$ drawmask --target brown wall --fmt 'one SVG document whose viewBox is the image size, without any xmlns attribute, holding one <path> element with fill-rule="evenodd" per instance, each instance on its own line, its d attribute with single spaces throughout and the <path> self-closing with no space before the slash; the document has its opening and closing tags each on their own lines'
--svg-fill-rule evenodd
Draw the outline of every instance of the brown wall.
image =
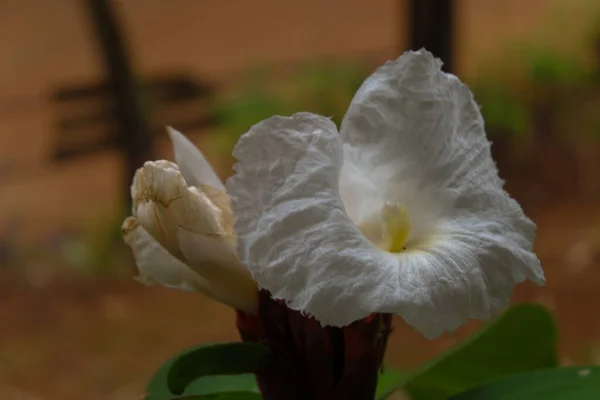
<svg viewBox="0 0 600 400">
<path fill-rule="evenodd" d="M 59 84 L 95 79 L 99 73 L 98 61 L 80 0 L 4 0 L 0 5 L 0 228 L 9 215 L 18 215 L 25 219 L 30 233 L 44 231 L 63 222 L 106 212 L 114 205 L 118 188 L 118 158 L 113 154 L 101 155 L 63 166 L 55 166 L 48 163 L 51 140 L 51 123 L 55 117 L 47 99 L 48 91 Z M 375 56 L 383 60 L 395 56 L 405 43 L 403 22 L 404 2 L 391 0 L 304 0 L 300 2 L 285 2 L 278 0 L 126 0 L 119 3 L 139 70 L 144 73 L 183 69 L 217 79 L 245 69 L 249 64 L 286 63 L 323 56 Z M 458 73 L 467 76 L 476 75 L 480 59 L 492 58 L 508 40 L 528 40 L 539 28 L 557 2 L 549 0 L 458 0 Z M 574 16 L 583 15 L 593 2 L 586 0 L 573 1 L 563 0 L 561 4 L 568 4 Z M 574 32 L 577 24 L 557 36 L 564 38 L 566 31 Z"/>
</svg>

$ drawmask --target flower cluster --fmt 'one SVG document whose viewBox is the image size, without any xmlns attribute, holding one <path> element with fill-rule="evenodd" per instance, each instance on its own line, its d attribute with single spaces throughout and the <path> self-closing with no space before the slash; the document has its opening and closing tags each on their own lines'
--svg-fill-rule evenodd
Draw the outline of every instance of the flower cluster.
<svg viewBox="0 0 600 400">
<path fill-rule="evenodd" d="M 537 257 L 532 251 L 535 226 L 524 214 L 520 206 L 503 190 L 484 130 L 484 121 L 471 92 L 456 76 L 441 71 L 441 63 L 427 51 L 409 52 L 379 68 L 365 81 L 352 100 L 339 130 L 329 118 L 307 113 L 273 117 L 259 123 L 241 137 L 234 150 L 235 174 L 224 186 L 202 154 L 183 135 L 170 130 L 177 163 L 165 161 L 147 162 L 137 173 L 132 187 L 133 215 L 124 222 L 125 240 L 133 249 L 142 280 L 186 290 L 197 290 L 249 314 L 256 313 L 258 288 L 268 290 L 274 299 L 284 300 L 288 307 L 316 318 L 322 325 L 345 326 L 376 312 L 397 314 L 427 337 L 436 337 L 465 323 L 469 318 L 488 319 L 508 303 L 515 285 L 527 279 L 542 285 L 545 279 Z"/>
</svg>

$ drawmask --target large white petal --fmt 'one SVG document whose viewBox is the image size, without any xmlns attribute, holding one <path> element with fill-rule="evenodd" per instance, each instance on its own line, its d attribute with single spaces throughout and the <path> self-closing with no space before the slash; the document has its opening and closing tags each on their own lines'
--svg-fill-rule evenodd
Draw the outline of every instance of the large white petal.
<svg viewBox="0 0 600 400">
<path fill-rule="evenodd" d="M 207 185 L 222 191 L 226 191 L 224 185 L 202 153 L 193 143 L 182 134 L 173 128 L 168 127 L 167 130 L 173 144 L 175 159 L 184 178 L 189 186 L 196 186 Z"/>
<path fill-rule="evenodd" d="M 539 284 L 544 284 L 544 276 L 536 256 L 532 253 L 535 225 L 526 217 L 518 204 L 505 192 L 490 152 L 490 144 L 485 136 L 483 119 L 470 91 L 456 76 L 441 72 L 441 62 L 425 50 L 408 52 L 398 59 L 387 63 L 366 80 L 356 94 L 342 123 L 341 134 L 344 145 L 345 169 L 342 174 L 342 187 L 354 188 L 343 193 L 358 211 L 368 209 L 376 202 L 391 200 L 405 204 L 413 226 L 412 245 L 438 255 L 439 269 L 431 268 L 429 278 L 423 268 L 418 282 L 424 291 L 431 285 L 430 293 L 420 298 L 428 298 L 447 314 L 435 317 L 418 308 L 414 310 L 414 315 L 404 314 L 409 324 L 435 326 L 435 318 L 440 318 L 439 327 L 451 328 L 467 318 L 486 318 L 508 301 L 513 285 L 527 278 Z M 360 172 L 359 179 L 370 184 L 355 185 L 358 176 L 349 172 L 351 168 Z M 365 215 L 358 213 L 352 216 L 359 220 Z M 379 188 L 379 195 L 374 194 L 372 188 Z M 403 264 L 404 271 L 412 270 Z"/>
<path fill-rule="evenodd" d="M 515 284 L 529 278 L 541 284 L 543 275 L 536 257 L 530 250 L 534 225 L 524 217 L 514 200 L 484 193 L 479 199 L 483 204 L 461 203 L 460 195 L 454 204 L 454 217 L 436 220 L 435 232 L 404 253 L 392 254 L 377 249 L 367 241 L 347 215 L 339 194 L 338 181 L 340 174 L 342 146 L 334 126 L 328 119 L 308 114 L 297 114 L 289 118 L 275 117 L 258 124 L 240 139 L 234 153 L 239 162 L 235 167 L 236 173 L 227 184 L 234 212 L 239 255 L 261 287 L 270 290 L 274 297 L 285 299 L 290 307 L 312 315 L 324 324 L 342 326 L 375 312 L 397 313 L 428 337 L 435 337 L 447 330 L 453 330 L 471 318 L 488 319 L 508 302 Z M 503 207 L 497 212 L 493 206 Z"/>
<path fill-rule="evenodd" d="M 338 192 L 339 175 L 342 159 L 341 143 L 335 125 L 328 118 L 301 112 L 290 117 L 273 117 L 256 125 L 240 139 L 234 151 L 238 163 L 233 169 L 237 172 L 226 184 L 231 197 L 238 243 L 238 255 L 261 287 L 269 290 L 274 298 L 285 299 L 289 307 L 312 315 L 324 324 L 342 326 L 368 315 L 377 309 L 382 299 L 393 295 L 394 282 L 388 284 L 388 279 L 399 274 L 395 258 L 373 247 L 347 216 Z"/>
<path fill-rule="evenodd" d="M 506 223 L 526 232 L 527 241 L 531 242 L 534 227 L 524 216 L 519 207 L 504 191 L 490 152 L 490 144 L 485 136 L 483 119 L 470 91 L 456 76 L 441 71 L 442 62 L 424 50 L 416 52 L 407 52 L 395 61 L 390 61 L 375 71 L 363 84 L 357 92 L 342 123 L 340 134 L 344 143 L 345 166 L 342 175 L 342 186 L 352 187 L 356 179 L 371 183 L 354 190 L 352 202 L 359 204 L 372 204 L 374 199 L 380 202 L 391 199 L 404 203 L 413 219 L 427 218 L 427 221 L 412 221 L 417 227 L 456 214 L 457 210 L 468 210 L 471 214 L 499 207 L 498 214 L 508 214 L 512 218 Z M 352 168 L 355 172 L 346 172 Z"/>
</svg>

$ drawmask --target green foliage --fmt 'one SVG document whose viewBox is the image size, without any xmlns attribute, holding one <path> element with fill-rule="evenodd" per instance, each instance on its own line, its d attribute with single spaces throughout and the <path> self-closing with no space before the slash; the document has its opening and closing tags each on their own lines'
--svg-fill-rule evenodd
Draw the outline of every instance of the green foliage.
<svg viewBox="0 0 600 400">
<path fill-rule="evenodd" d="M 600 367 L 571 367 L 534 371 L 520 374 L 496 381 L 480 387 L 469 390 L 451 398 L 451 400 L 473 400 L 477 399 L 496 400 L 528 400 L 533 399 L 556 400 L 595 400 L 600 398 Z"/>
<path fill-rule="evenodd" d="M 17 250 L 15 260 L 11 261 L 15 266 L 14 271 L 16 276 L 21 276 L 34 285 L 43 285 L 53 279 L 66 279 L 87 277 L 98 278 L 112 278 L 131 274 L 125 267 L 131 253 L 123 243 L 121 228 L 125 213 L 113 211 L 103 213 L 71 225 L 66 224 L 58 227 L 43 237 L 34 241 L 23 243 L 16 242 Z"/>
<path fill-rule="evenodd" d="M 470 338 L 410 373 L 387 368 L 379 376 L 376 399 L 383 400 L 395 391 L 402 389 L 414 400 L 454 399 L 458 400 L 481 399 L 524 399 L 539 398 L 560 400 L 565 399 L 592 399 L 600 393 L 600 367 L 557 368 L 558 362 L 556 347 L 557 329 L 551 314 L 542 306 L 530 304 L 521 304 L 512 307 Z M 178 354 L 167 361 L 153 377 L 147 389 L 147 400 L 188 399 L 243 400 L 255 400 L 261 398 L 255 377 L 250 373 L 272 361 L 272 355 L 269 349 L 261 345 L 245 343 L 218 343 L 193 347 Z"/>
<path fill-rule="evenodd" d="M 488 132 L 492 137 L 498 134 L 503 134 L 508 135 L 514 138 L 523 138 L 531 131 L 532 123 L 532 117 L 528 103 L 524 98 L 511 91 L 509 86 L 497 81 L 491 81 L 474 87 L 475 97 L 477 101 L 481 106 L 481 110 Z"/>
<path fill-rule="evenodd" d="M 173 393 L 181 394 L 189 384 L 196 379 L 208 375 L 253 373 L 257 368 L 270 362 L 272 358 L 271 352 L 267 347 L 257 344 L 241 343 L 223 343 L 204 346 L 191 350 L 179 356 L 171 366 L 167 376 L 168 387 Z"/>
<path fill-rule="evenodd" d="M 354 94 L 366 76 L 366 72 L 355 65 L 344 63 L 313 63 L 298 69 L 293 73 L 282 78 L 274 78 L 267 70 L 253 70 L 234 94 L 218 98 L 213 105 L 215 114 L 220 122 L 220 130 L 211 137 L 214 150 L 221 155 L 229 154 L 240 135 L 248 131 L 251 126 L 274 115 L 290 115 L 297 112 L 308 111 L 332 117 L 335 122 L 339 124 Z"/>
<path fill-rule="evenodd" d="M 292 80 L 292 84 L 295 84 L 296 101 L 295 107 L 297 111 L 308 111 L 331 117 L 335 123 L 339 126 L 349 104 L 354 95 L 367 75 L 366 71 L 356 65 L 348 64 L 331 64 L 316 63 L 305 66 Z"/>
<path fill-rule="evenodd" d="M 382 400 L 386 398 L 398 389 L 398 382 L 400 382 L 407 378 L 411 374 L 408 372 L 403 372 L 386 366 L 383 371 L 379 374 L 377 383 L 376 394 L 376 400 Z"/>
<path fill-rule="evenodd" d="M 551 314 L 541 306 L 526 304 L 514 306 L 470 338 L 429 362 L 408 376 L 396 382 L 396 389 L 402 389 L 409 393 L 414 400 L 430 400 L 443 399 L 489 381 L 520 372 L 557 366 L 556 342 L 557 330 Z M 386 381 L 387 393 L 391 390 Z"/>
<path fill-rule="evenodd" d="M 71 261 L 71 265 L 75 266 L 81 271 L 88 274 L 96 276 L 113 276 L 123 272 L 123 265 L 125 258 L 125 251 L 129 251 L 124 245 L 122 237 L 121 228 L 125 213 L 114 212 L 109 215 L 100 216 L 88 221 L 88 224 L 84 226 L 78 240 L 67 243 L 64 249 L 64 253 L 66 261 Z"/>
<path fill-rule="evenodd" d="M 546 116 L 554 126 L 564 121 L 570 126 L 577 121 L 585 120 L 590 111 L 582 107 L 564 108 L 565 103 L 577 96 L 582 101 L 591 93 L 596 93 L 597 84 L 592 70 L 586 65 L 585 56 L 563 53 L 538 43 L 509 46 L 496 62 L 488 66 L 480 79 L 476 82 L 471 82 L 476 99 L 481 106 L 488 133 L 493 139 L 503 138 L 511 141 L 512 145 L 531 137 L 531 133 L 536 129 L 534 115 L 537 106 L 542 103 L 554 110 Z M 587 127 L 586 132 L 594 133 L 593 127 Z"/>
<path fill-rule="evenodd" d="M 254 124 L 271 116 L 284 113 L 281 103 L 277 103 L 277 98 L 267 90 L 267 80 L 264 74 L 259 72 L 255 72 L 249 76 L 247 80 L 242 86 L 238 93 L 232 96 L 218 97 L 213 105 L 213 111 L 220 123 L 221 130 L 212 137 L 213 141 L 214 149 L 218 154 L 225 154 L 230 153 L 239 136 L 245 132 Z"/>
<path fill-rule="evenodd" d="M 542 86 L 563 86 L 579 84 L 589 76 L 589 73 L 584 66 L 581 61 L 574 57 L 559 54 L 550 50 L 542 48 L 532 48 L 529 54 L 528 74 L 530 79 L 531 84 Z"/>
<path fill-rule="evenodd" d="M 270 361 L 271 353 L 266 347 L 254 344 L 236 343 L 221 343 L 200 345 L 182 351 L 163 364 L 153 377 L 148 385 L 146 400 L 164 400 L 176 398 L 212 398 L 222 400 L 230 398 L 258 398 L 259 391 L 254 376 L 250 373 L 265 363 Z M 247 397 L 232 397 L 242 393 Z"/>
<path fill-rule="evenodd" d="M 258 400 L 263 399 L 261 395 L 257 393 L 241 392 L 229 392 L 227 393 L 211 395 L 188 395 L 172 397 L 169 399 L 174 400 Z"/>
</svg>

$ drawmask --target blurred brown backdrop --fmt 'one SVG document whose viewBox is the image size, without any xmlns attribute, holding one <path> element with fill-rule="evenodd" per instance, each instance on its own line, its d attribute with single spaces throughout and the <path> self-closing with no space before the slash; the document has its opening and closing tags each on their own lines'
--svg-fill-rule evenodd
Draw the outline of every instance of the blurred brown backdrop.
<svg viewBox="0 0 600 400">
<path fill-rule="evenodd" d="M 121 154 L 110 148 L 62 160 L 54 157 L 62 132 L 58 127 L 65 116 L 85 114 L 100 107 L 97 99 L 64 104 L 55 100 L 57 89 L 92 85 L 104 77 L 100 56 L 83 0 L 5 0 L 0 2 L 0 273 L 0 399 L 133 399 L 143 391 L 144 384 L 161 361 L 182 347 L 204 341 L 236 339 L 231 311 L 202 297 L 155 288 L 144 288 L 130 281 L 134 270 L 118 233 L 122 209 Z M 599 6 L 592 0 L 466 0 L 456 1 L 455 30 L 455 73 L 481 91 L 483 109 L 494 110 L 495 88 L 513 85 L 516 99 L 529 99 L 523 112 L 528 123 L 520 124 L 519 109 L 512 126 L 489 123 L 501 171 L 509 189 L 538 224 L 537 250 L 547 272 L 548 286 L 540 290 L 524 283 L 517 291 L 517 300 L 541 301 L 556 311 L 561 327 L 561 349 L 566 362 L 600 362 L 600 321 L 596 310 L 600 305 L 600 253 L 599 140 L 600 119 L 594 120 L 600 97 L 594 76 L 600 45 L 595 45 Z M 210 0 L 114 1 L 139 79 L 183 74 L 211 87 L 218 94 L 234 98 L 245 84 L 248 71 L 258 66 L 268 72 L 266 82 L 293 77 L 295 68 L 307 62 L 322 60 L 364 65 L 367 70 L 408 48 L 406 2 L 389 0 L 306 0 L 302 2 Z M 473 324 L 448 337 L 429 343 L 398 321 L 389 356 L 391 363 L 405 367 L 415 366 L 473 331 L 479 325 Z M 222 177 L 229 175 L 229 159 L 220 138 L 230 134 L 226 124 L 212 123 L 205 127 L 193 124 L 185 132 L 204 149 L 208 158 L 221 168 Z M 158 106 L 148 112 L 154 128 L 210 110 L 209 100 L 197 99 L 163 113 Z M 90 137 L 106 134 L 108 123 L 100 122 L 77 129 Z M 154 140 L 159 157 L 172 157 L 165 137 L 160 135 Z M 531 66 L 524 56 L 542 48 L 551 57 Z M 581 60 L 575 73 L 564 60 Z M 528 134 L 516 138 L 503 131 L 511 129 Z M 501 118 L 513 108 L 498 112 Z"/>
</svg>

